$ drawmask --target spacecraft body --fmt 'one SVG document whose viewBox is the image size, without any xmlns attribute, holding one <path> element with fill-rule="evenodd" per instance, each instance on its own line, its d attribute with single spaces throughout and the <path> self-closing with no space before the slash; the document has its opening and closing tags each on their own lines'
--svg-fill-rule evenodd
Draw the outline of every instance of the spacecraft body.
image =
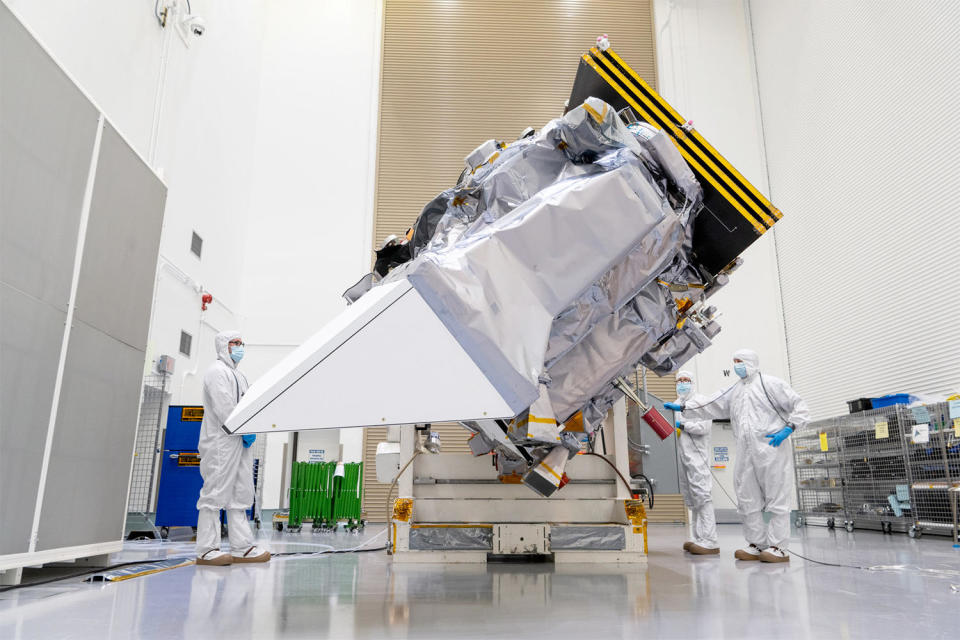
<svg viewBox="0 0 960 640">
<path fill-rule="evenodd" d="M 540 494 L 549 495 L 564 483 L 559 446 L 571 458 L 589 441 L 611 407 L 624 394 L 622 380 L 642 366 L 659 375 L 670 374 L 709 345 L 720 329 L 708 300 L 740 262 L 737 256 L 781 215 L 611 51 L 593 50 L 582 58 L 567 113 L 514 141 L 489 140 L 468 155 L 459 181 L 427 204 L 402 241 L 392 240 L 378 252 L 376 268 L 344 294 L 351 304 L 341 315 L 253 385 L 224 426 L 231 433 L 456 421 L 475 433 L 470 444 L 475 455 L 498 452 L 501 475 L 519 474 Z M 403 345 L 409 364 L 386 391 L 361 396 L 371 369 L 389 346 Z"/>
</svg>

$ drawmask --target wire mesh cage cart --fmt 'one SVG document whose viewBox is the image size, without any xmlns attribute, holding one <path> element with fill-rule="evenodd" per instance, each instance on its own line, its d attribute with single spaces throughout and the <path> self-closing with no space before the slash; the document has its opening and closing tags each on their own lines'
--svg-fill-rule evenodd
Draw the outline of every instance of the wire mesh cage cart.
<svg viewBox="0 0 960 640">
<path fill-rule="evenodd" d="M 837 518 L 843 518 L 844 504 L 843 485 L 840 466 L 839 435 L 839 419 L 831 418 L 810 423 L 804 427 L 800 428 L 793 438 L 793 445 L 799 512 L 796 524 L 800 526 L 807 523 L 834 527 Z"/>
<path fill-rule="evenodd" d="M 953 534 L 953 518 L 950 489 L 960 485 L 960 424 L 950 417 L 949 403 L 944 402 L 911 409 L 912 428 L 905 438 L 906 461 L 910 487 L 910 495 L 913 506 L 913 521 L 908 533 L 913 537 L 918 537 L 924 532 Z"/>
<path fill-rule="evenodd" d="M 144 377 L 140 410 L 128 498 L 128 512 L 144 515 L 154 511 L 157 465 L 165 408 L 169 401 L 167 397 L 166 388 L 169 376 L 165 371 L 148 374 Z"/>
<path fill-rule="evenodd" d="M 845 525 L 849 532 L 856 528 L 906 532 L 913 522 L 912 509 L 905 459 L 905 435 L 910 432 L 912 421 L 911 413 L 903 404 L 885 407 L 856 413 L 838 418 L 841 425 L 841 471 L 843 480 Z"/>
</svg>

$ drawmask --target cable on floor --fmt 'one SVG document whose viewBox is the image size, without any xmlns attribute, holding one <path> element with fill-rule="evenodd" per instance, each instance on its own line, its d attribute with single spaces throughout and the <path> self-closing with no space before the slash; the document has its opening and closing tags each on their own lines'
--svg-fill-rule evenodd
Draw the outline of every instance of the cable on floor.
<svg viewBox="0 0 960 640">
<path fill-rule="evenodd" d="M 355 553 L 379 551 L 383 551 L 387 549 L 386 545 L 379 547 L 366 548 L 366 546 L 381 536 L 387 533 L 387 529 L 384 530 L 355 547 L 344 549 L 334 549 L 319 551 L 309 551 L 287 552 L 272 554 L 273 557 L 306 556 L 313 556 L 348 553 Z"/>
<path fill-rule="evenodd" d="M 384 546 L 360 549 L 355 549 L 335 550 L 314 552 L 312 551 L 286 552 L 271 554 L 272 557 L 306 556 L 315 556 L 335 554 L 372 552 L 377 551 L 383 551 L 387 549 L 387 546 Z"/>
</svg>

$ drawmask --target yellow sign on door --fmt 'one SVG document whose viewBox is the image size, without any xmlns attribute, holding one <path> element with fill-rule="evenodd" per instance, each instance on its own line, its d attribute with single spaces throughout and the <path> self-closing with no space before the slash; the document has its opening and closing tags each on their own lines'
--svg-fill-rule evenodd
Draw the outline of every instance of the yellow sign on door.
<svg viewBox="0 0 960 640">
<path fill-rule="evenodd" d="M 182 407 L 181 414 L 181 422 L 196 421 L 202 421 L 204 411 L 202 406 L 192 406 L 190 407 Z"/>
</svg>

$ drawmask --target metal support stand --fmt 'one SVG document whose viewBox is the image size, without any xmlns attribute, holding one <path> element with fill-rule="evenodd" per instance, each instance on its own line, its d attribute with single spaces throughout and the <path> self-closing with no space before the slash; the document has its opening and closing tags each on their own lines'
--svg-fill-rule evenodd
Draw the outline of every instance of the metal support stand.
<svg viewBox="0 0 960 640">
<path fill-rule="evenodd" d="M 394 518 L 393 504 L 388 509 L 393 563 L 481 563 L 502 558 L 529 560 L 551 558 L 554 562 L 641 563 L 646 561 L 646 522 L 634 522 L 631 492 L 604 461 L 592 456 L 574 456 L 566 466 L 572 482 L 548 499 L 539 497 L 524 485 L 500 482 L 488 456 L 441 452 L 437 455 L 422 453 L 400 474 L 397 484 L 398 518 Z M 626 402 L 621 399 L 609 412 L 604 427 L 610 452 L 606 457 L 625 477 L 629 477 Z M 418 436 L 416 430 L 407 425 L 400 430 L 400 466 L 414 457 Z"/>
<path fill-rule="evenodd" d="M 148 502 L 147 510 L 155 513 L 156 509 L 156 497 L 153 492 L 157 470 L 157 461 L 160 451 L 160 436 L 164 423 L 163 418 L 164 400 L 168 375 L 165 371 L 161 371 L 160 399 L 157 410 L 157 426 L 155 434 L 153 448 L 154 454 L 149 481 L 147 494 L 146 494 Z"/>
</svg>

